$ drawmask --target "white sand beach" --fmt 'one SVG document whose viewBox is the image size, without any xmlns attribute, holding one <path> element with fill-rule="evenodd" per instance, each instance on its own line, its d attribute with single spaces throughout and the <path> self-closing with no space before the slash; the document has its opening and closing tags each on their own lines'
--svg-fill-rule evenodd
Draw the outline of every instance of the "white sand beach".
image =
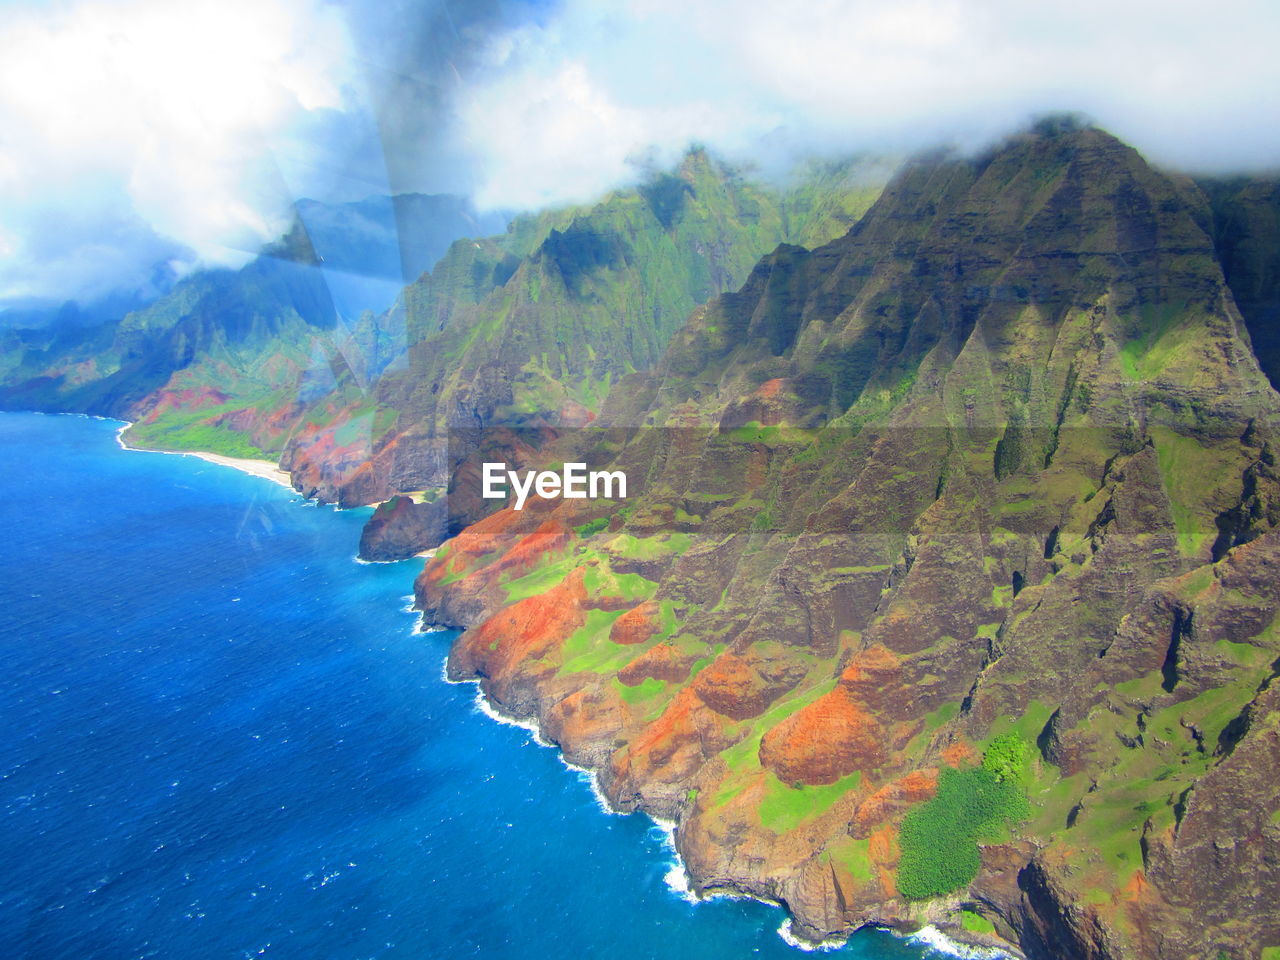
<svg viewBox="0 0 1280 960">
<path fill-rule="evenodd" d="M 157 451 L 168 452 L 197 457 L 204 460 L 233 468 L 249 474 L 273 481 L 293 491 L 289 474 L 271 461 L 255 459 L 231 457 L 212 453 L 191 451 Z"/>
<path fill-rule="evenodd" d="M 197 451 L 170 451 L 131 446 L 126 440 L 126 431 L 133 424 L 126 422 L 117 433 L 117 441 L 122 448 L 142 452 L 161 453 L 196 457 L 207 461 L 236 469 L 248 474 L 266 479 L 293 490 L 289 474 L 271 461 L 257 459 L 232 457 L 213 453 Z"/>
</svg>

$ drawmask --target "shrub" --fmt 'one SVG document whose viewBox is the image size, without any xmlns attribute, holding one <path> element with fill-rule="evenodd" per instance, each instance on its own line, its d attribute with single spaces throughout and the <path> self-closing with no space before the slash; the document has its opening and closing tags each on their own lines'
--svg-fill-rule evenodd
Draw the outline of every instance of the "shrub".
<svg viewBox="0 0 1280 960">
<path fill-rule="evenodd" d="M 994 738 L 984 754 L 983 768 L 993 774 L 998 780 L 1021 785 L 1025 784 L 1029 773 L 1031 754 L 1030 745 L 1017 734 L 1011 733 Z"/>
<path fill-rule="evenodd" d="M 1025 818 L 1027 811 L 1027 802 L 1018 782 L 1001 779 L 985 767 L 962 771 L 944 767 L 939 777 L 937 796 L 909 811 L 903 822 L 899 839 L 901 853 L 897 884 L 900 892 L 909 899 L 924 899 L 952 892 L 965 886 L 976 877 L 980 864 L 978 841 L 991 836 L 1004 825 Z"/>
<path fill-rule="evenodd" d="M 605 529 L 610 525 L 610 519 L 608 516 L 602 516 L 589 521 L 574 528 L 580 537 L 588 537 Z"/>
</svg>

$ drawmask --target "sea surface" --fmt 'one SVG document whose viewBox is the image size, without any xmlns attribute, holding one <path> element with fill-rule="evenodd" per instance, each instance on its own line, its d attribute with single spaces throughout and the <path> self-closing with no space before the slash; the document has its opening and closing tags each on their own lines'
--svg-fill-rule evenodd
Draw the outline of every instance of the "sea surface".
<svg viewBox="0 0 1280 960">
<path fill-rule="evenodd" d="M 604 813 L 586 781 L 520 728 L 496 724 L 477 709 L 474 686 L 444 683 L 441 672 L 451 634 L 419 634 L 406 607 L 419 562 L 359 565 L 353 555 L 366 510 L 340 512 L 305 502 L 278 485 L 191 457 L 123 451 L 116 442 L 117 422 L 74 417 L 0 413 L 0 956 L 30 958 L 220 958 L 610 958 L 799 958 L 779 935 L 782 911 L 747 899 L 688 903 L 673 886 L 673 855 L 664 832 L 643 816 Z M 868 930 L 833 955 L 881 960 L 927 956 L 927 948 Z"/>
</svg>

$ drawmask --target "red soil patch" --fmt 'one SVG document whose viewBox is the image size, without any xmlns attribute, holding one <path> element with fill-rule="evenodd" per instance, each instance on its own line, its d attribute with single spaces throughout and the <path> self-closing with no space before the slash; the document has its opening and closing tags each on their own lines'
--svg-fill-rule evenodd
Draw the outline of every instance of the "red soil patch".
<svg viewBox="0 0 1280 960">
<path fill-rule="evenodd" d="M 902 699 L 900 691 L 902 678 L 902 671 L 898 657 L 884 646 L 875 645 L 856 653 L 842 672 L 839 682 L 855 699 L 877 713 L 887 713 L 886 708 Z"/>
<path fill-rule="evenodd" d="M 786 382 L 784 378 L 774 378 L 765 382 L 756 390 L 756 394 L 763 398 L 774 398 L 780 393 L 783 386 Z"/>
<path fill-rule="evenodd" d="M 652 678 L 668 682 L 680 682 L 687 678 L 695 658 L 688 654 L 684 654 L 670 644 L 661 643 L 642 654 L 621 669 L 618 675 L 619 681 L 628 686 L 636 686 L 648 678 Z"/>
<path fill-rule="evenodd" d="M 572 532 L 558 521 L 549 519 L 543 522 L 536 530 L 522 538 L 500 558 L 487 569 L 495 575 L 504 572 L 509 572 L 514 579 L 534 569 L 546 554 L 559 550 L 566 546 L 572 538 Z"/>
<path fill-rule="evenodd" d="M 645 643 L 659 628 L 654 619 L 659 609 L 658 605 L 651 601 L 647 601 L 626 612 L 614 622 L 610 632 L 610 639 L 615 643 L 625 645 Z"/>
<path fill-rule="evenodd" d="M 480 674 L 495 678 L 503 678 L 526 660 L 543 657 L 561 644 L 584 623 L 583 607 L 586 600 L 582 568 L 577 568 L 556 586 L 545 592 L 519 601 L 505 608 L 465 634 L 460 642 L 466 657 Z"/>
<path fill-rule="evenodd" d="M 771 689 L 767 683 L 746 659 L 731 651 L 726 651 L 699 673 L 693 684 L 699 697 L 716 712 L 735 720 L 757 716 L 764 711 L 780 691 Z"/>
<path fill-rule="evenodd" d="M 930 769 L 913 771 L 898 779 L 885 784 L 859 806 L 851 823 L 851 832 L 856 836 L 864 836 L 870 833 L 875 825 L 883 823 L 894 813 L 906 805 L 928 799 L 935 795 L 937 783 L 937 770 Z"/>
<path fill-rule="evenodd" d="M 775 771 L 780 780 L 790 783 L 829 784 L 856 771 L 875 768 L 882 760 L 883 731 L 875 720 L 842 685 L 837 687 L 784 720 L 764 735 L 760 750 L 761 763 Z"/>
<path fill-rule="evenodd" d="M 1148 885 L 1144 872 L 1140 869 L 1135 871 L 1120 892 L 1123 899 L 1131 901 L 1140 899 L 1146 892 Z"/>
<path fill-rule="evenodd" d="M 953 768 L 957 768 L 978 761 L 978 756 L 971 746 L 965 740 L 959 740 L 945 747 L 941 755 L 943 761 Z"/>
<path fill-rule="evenodd" d="M 612 739 L 613 734 L 624 727 L 627 721 L 627 707 L 611 684 L 596 688 L 583 688 L 569 695 L 549 709 L 543 727 L 544 731 L 564 748 L 606 738 Z"/>
<path fill-rule="evenodd" d="M 428 583 L 436 583 L 448 575 L 460 574 L 472 568 L 479 558 L 509 545 L 517 535 L 515 529 L 521 520 L 520 514 L 510 508 L 505 508 L 470 525 L 449 542 L 445 551 L 428 562 L 422 575 Z"/>
<path fill-rule="evenodd" d="M 930 799 L 936 794 L 937 789 L 938 773 L 937 769 L 914 770 L 895 782 L 898 797 L 903 800 L 913 802 L 918 802 Z"/>
<path fill-rule="evenodd" d="M 647 726 L 627 748 L 615 755 L 613 765 L 616 779 L 633 778 L 636 783 L 650 782 L 656 779 L 671 782 L 691 776 L 705 761 L 697 718 L 698 712 L 707 713 L 692 688 L 687 687 L 680 691 L 659 717 Z"/>
</svg>

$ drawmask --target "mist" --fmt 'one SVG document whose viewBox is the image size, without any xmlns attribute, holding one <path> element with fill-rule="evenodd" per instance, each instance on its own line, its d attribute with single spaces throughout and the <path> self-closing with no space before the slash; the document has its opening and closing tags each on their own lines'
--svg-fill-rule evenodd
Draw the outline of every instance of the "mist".
<svg viewBox="0 0 1280 960">
<path fill-rule="evenodd" d="M 816 0 L 803 6 L 753 0 L 624 0 L 606 6 L 587 0 L 372 3 L 367 0 L 192 0 L 74 0 L 57 4 L 9 3 L 0 33 L 0 304 L 99 297 L 123 290 L 146 294 L 157 282 L 205 265 L 237 266 L 282 232 L 299 197 L 338 201 L 388 193 L 445 192 L 470 196 L 481 209 L 525 210 L 591 199 L 671 162 L 695 142 L 734 162 L 771 172 L 806 157 L 869 153 L 894 155 L 937 145 L 977 148 L 1048 112 L 1079 112 L 1136 146 L 1157 164 L 1193 172 L 1252 172 L 1280 168 L 1280 7 L 1260 0 L 1225 0 L 1212 8 L 1185 0 L 1028 4 L 1011 0 Z"/>
<path fill-rule="evenodd" d="M 982 146 L 1044 113 L 1081 113 L 1130 142 L 1158 164 L 1199 173 L 1272 169 L 1280 162 L 1280 8 L 1271 3 L 1237 0 L 1210 5 L 1180 0 L 1026 4 L 1015 0 L 821 0 L 800 6 L 756 0 L 635 0 L 602 9 L 588 0 L 566 0 L 544 24 L 521 26 L 491 39 L 487 79 L 460 92 L 458 114 L 461 133 L 474 147 L 483 176 L 475 191 L 480 202 L 524 208 L 585 198 L 634 175 L 637 156 L 671 159 L 692 140 L 739 161 L 776 165 L 805 155 L 871 151 L 895 153 L 945 144 L 967 149 Z"/>
</svg>

